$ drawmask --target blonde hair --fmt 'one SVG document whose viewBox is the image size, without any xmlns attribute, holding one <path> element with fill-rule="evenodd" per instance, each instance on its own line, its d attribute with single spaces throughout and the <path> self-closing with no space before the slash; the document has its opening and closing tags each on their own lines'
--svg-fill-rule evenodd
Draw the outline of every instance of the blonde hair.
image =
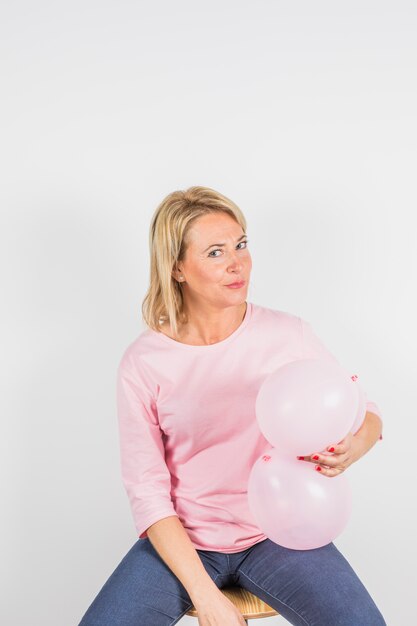
<svg viewBox="0 0 417 626">
<path fill-rule="evenodd" d="M 160 333 L 160 325 L 164 319 L 169 320 L 172 332 L 176 337 L 178 332 L 178 323 L 183 323 L 187 321 L 184 309 L 184 299 L 181 284 L 173 277 L 172 272 L 176 268 L 176 264 L 184 259 L 189 241 L 188 234 L 192 225 L 199 217 L 210 213 L 221 212 L 229 214 L 242 228 L 246 234 L 246 221 L 240 208 L 230 199 L 211 188 L 200 186 L 192 186 L 185 190 L 177 190 L 165 197 L 156 209 L 151 220 L 149 236 L 150 262 L 150 284 L 142 304 L 142 319 L 148 327 Z"/>
</svg>

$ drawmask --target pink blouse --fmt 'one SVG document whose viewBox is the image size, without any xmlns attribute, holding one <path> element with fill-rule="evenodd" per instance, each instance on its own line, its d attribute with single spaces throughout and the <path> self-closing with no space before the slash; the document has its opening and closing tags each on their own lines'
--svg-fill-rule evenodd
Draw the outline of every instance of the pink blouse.
<svg viewBox="0 0 417 626">
<path fill-rule="evenodd" d="M 174 515 L 178 516 L 195 548 L 223 552 L 239 552 L 266 538 L 255 522 L 248 505 L 247 484 L 252 466 L 261 455 L 272 447 L 259 430 L 255 413 L 255 400 L 263 380 L 272 372 L 286 363 L 299 359 L 324 357 L 339 363 L 317 336 L 308 322 L 293 314 L 248 302 L 245 316 L 239 327 L 224 340 L 210 345 L 195 346 L 182 343 L 151 329 L 146 329 L 125 349 L 117 371 L 117 403 L 122 479 L 128 496 L 137 533 L 141 539 L 147 536 L 147 528 L 160 519 Z M 367 399 L 367 409 L 382 418 L 377 405 Z"/>
</svg>

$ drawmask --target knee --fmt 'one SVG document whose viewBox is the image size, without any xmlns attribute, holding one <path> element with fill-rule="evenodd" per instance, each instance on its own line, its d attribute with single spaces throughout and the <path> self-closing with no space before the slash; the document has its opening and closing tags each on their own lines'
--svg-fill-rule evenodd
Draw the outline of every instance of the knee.
<svg viewBox="0 0 417 626">
<path fill-rule="evenodd" d="M 368 595 L 368 602 L 357 605 L 357 612 L 355 609 L 352 621 L 347 622 L 346 626 L 367 626 L 387 626 L 386 622 L 381 612 L 370 595 Z"/>
<path fill-rule="evenodd" d="M 373 611 L 369 614 L 368 620 L 367 625 L 369 622 L 369 626 L 387 626 L 386 622 L 382 614 L 376 606 Z"/>
<path fill-rule="evenodd" d="M 324 626 L 324 624 L 331 626 L 335 624 L 339 626 L 387 626 L 386 622 L 381 612 L 370 595 L 366 593 L 361 595 L 353 594 L 347 598 L 338 594 L 334 594 L 323 603 L 312 618 L 311 623 L 317 626 Z"/>
<path fill-rule="evenodd" d="M 363 608 L 355 607 L 353 610 L 346 607 L 344 614 L 340 621 L 337 621 L 338 626 L 387 626 L 386 621 L 376 605 Z M 329 624 L 334 622 L 335 621 L 329 622 Z"/>
</svg>

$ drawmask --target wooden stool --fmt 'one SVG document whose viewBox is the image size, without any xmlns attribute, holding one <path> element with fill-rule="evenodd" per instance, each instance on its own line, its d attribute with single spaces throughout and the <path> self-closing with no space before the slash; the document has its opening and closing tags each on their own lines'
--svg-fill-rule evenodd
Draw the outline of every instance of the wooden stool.
<svg viewBox="0 0 417 626">
<path fill-rule="evenodd" d="M 252 593 L 238 586 L 228 586 L 220 589 L 224 594 L 235 606 L 241 613 L 247 624 L 247 619 L 253 619 L 262 618 L 279 615 L 279 613 Z M 190 616 L 197 617 L 198 615 L 197 611 L 193 605 L 186 614 Z"/>
</svg>

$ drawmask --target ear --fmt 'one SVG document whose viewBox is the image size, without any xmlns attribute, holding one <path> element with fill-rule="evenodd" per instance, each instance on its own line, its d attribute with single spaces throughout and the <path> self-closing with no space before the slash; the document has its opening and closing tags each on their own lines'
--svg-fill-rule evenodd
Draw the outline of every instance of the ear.
<svg viewBox="0 0 417 626">
<path fill-rule="evenodd" d="M 171 274 L 175 281 L 176 280 L 178 282 L 183 282 L 183 279 L 179 278 L 182 276 L 182 273 L 180 269 L 176 267 L 176 268 L 173 269 Z"/>
</svg>

